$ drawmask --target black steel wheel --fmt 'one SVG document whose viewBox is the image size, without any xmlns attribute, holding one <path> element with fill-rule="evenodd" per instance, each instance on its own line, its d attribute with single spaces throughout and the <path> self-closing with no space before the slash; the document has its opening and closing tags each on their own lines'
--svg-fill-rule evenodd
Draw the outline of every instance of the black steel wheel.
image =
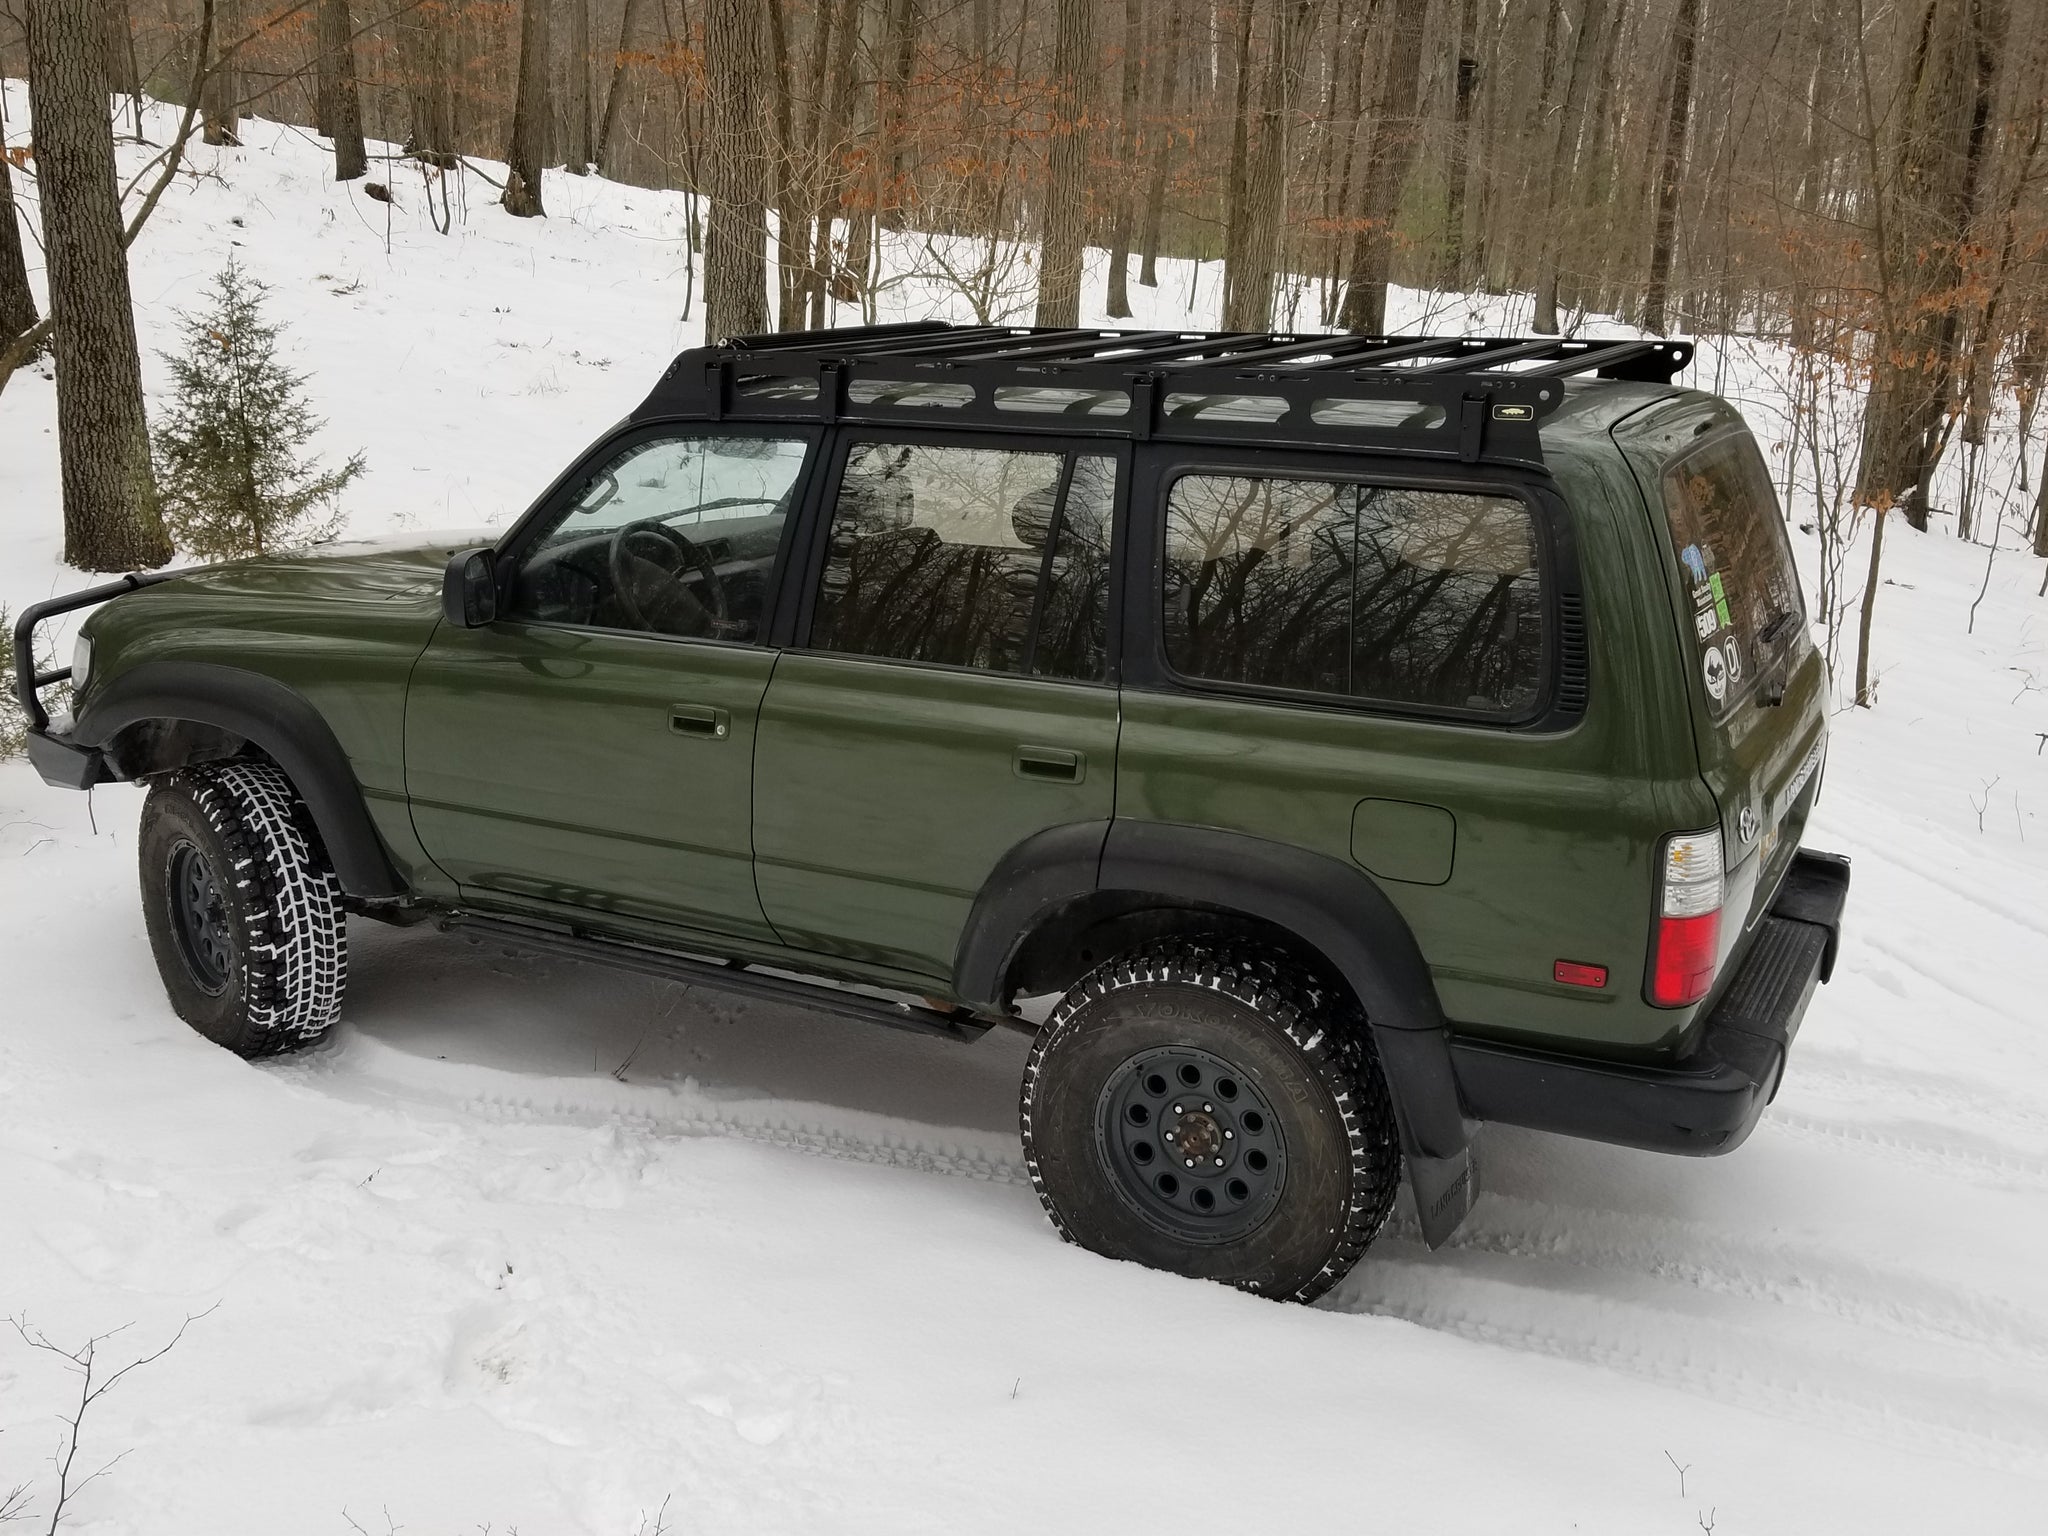
<svg viewBox="0 0 2048 1536">
<path fill-rule="evenodd" d="M 337 1016 L 346 974 L 346 920 L 339 886 L 303 803 L 281 770 L 266 762 L 233 761 L 184 770 L 154 782 L 143 811 L 138 850 L 145 921 L 166 992 L 177 1014 L 207 1038 L 246 1057 L 260 1057 L 303 1046 L 326 1032 Z"/>
<path fill-rule="evenodd" d="M 1284 1189 L 1287 1155 L 1280 1117 L 1254 1085 L 1251 1074 L 1213 1053 L 1182 1045 L 1141 1051 L 1113 1072 L 1097 1102 L 1097 1143 L 1115 1187 L 1139 1215 L 1170 1234 L 1195 1243 L 1227 1242 L 1249 1237 L 1272 1214 Z"/>
<path fill-rule="evenodd" d="M 207 856 L 192 841 L 180 839 L 171 850 L 165 883 L 165 895 L 170 907 L 168 919 L 178 952 L 196 986 L 209 996 L 217 997 L 224 991 L 232 975 L 233 949 L 223 884 Z"/>
<path fill-rule="evenodd" d="M 1090 973 L 1064 997 L 1033 1047 L 1022 1092 L 1022 1124 L 1027 1166 L 1049 1216 L 1064 1237 L 1096 1252 L 1281 1298 L 1311 1301 L 1344 1275 L 1384 1224 L 1398 1185 L 1401 1158 L 1389 1096 L 1363 1018 L 1349 994 L 1288 956 L 1219 939 L 1175 939 L 1111 961 Z"/>
</svg>

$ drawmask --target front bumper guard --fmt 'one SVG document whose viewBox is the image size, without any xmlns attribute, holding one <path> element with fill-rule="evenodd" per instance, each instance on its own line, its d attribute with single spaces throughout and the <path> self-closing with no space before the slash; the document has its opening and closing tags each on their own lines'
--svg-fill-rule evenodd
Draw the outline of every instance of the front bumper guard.
<svg viewBox="0 0 2048 1536">
<path fill-rule="evenodd" d="M 1725 1154 L 1745 1141 L 1778 1089 L 1789 1049 L 1815 988 L 1832 976 L 1850 879 L 1849 862 L 1841 856 L 1800 849 L 1743 959 L 1710 1012 L 1693 1047 L 1673 1064 L 1649 1066 L 1559 1055 L 1493 1042 L 1457 1038 L 1451 1046 L 1461 1098 L 1472 1117 L 1648 1150 L 1694 1155 Z"/>
</svg>

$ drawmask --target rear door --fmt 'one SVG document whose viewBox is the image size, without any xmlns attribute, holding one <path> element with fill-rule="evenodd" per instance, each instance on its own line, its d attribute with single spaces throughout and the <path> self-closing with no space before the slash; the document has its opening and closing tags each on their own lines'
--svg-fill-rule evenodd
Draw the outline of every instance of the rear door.
<svg viewBox="0 0 2048 1536">
<path fill-rule="evenodd" d="M 1824 661 L 1811 641 L 1801 589 L 1770 471 L 1751 435 L 1731 407 L 1710 397 L 1692 394 L 1629 418 L 1615 428 L 1667 551 L 1666 584 L 1686 656 L 1700 771 L 1719 804 L 1729 885 L 1728 911 L 1742 914 L 1745 932 L 1766 909 L 1799 842 L 1817 783 L 1825 739 L 1827 688 Z M 1723 936 L 1731 950 L 1737 933 Z"/>
<path fill-rule="evenodd" d="M 862 430 L 840 436 L 795 646 L 782 656 L 762 707 L 756 756 L 755 872 L 764 911 L 784 943 L 947 985 L 956 945 L 975 897 L 1003 854 L 1026 837 L 1055 825 L 1108 821 L 1114 801 L 1118 707 L 1106 650 L 1110 529 L 1127 450 L 1092 444 Z"/>
</svg>

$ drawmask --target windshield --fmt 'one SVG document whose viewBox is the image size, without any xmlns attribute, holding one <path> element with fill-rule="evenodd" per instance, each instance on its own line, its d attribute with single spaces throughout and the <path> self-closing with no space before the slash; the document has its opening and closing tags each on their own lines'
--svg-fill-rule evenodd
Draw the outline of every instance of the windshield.
<svg viewBox="0 0 2048 1536">
<path fill-rule="evenodd" d="M 1674 552 L 1686 584 L 1694 639 L 1705 688 L 1716 717 L 1726 714 L 1754 682 L 1762 664 L 1784 646 L 1804 622 L 1803 601 L 1772 480 L 1753 439 L 1744 431 L 1718 434 L 1668 463 L 1662 476 L 1662 493 Z"/>
</svg>

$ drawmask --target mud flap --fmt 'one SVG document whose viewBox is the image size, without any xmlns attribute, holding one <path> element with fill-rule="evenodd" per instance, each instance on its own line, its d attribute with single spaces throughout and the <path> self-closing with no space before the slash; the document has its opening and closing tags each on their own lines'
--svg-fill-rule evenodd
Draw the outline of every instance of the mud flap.
<svg viewBox="0 0 2048 1536">
<path fill-rule="evenodd" d="M 1471 1210 L 1478 1191 L 1478 1173 L 1471 1142 L 1477 1126 L 1463 1116 L 1446 1032 L 1442 1027 L 1418 1029 L 1374 1025 L 1373 1036 L 1395 1108 L 1409 1184 L 1424 1241 L 1432 1251 L 1447 1242 Z"/>
</svg>

